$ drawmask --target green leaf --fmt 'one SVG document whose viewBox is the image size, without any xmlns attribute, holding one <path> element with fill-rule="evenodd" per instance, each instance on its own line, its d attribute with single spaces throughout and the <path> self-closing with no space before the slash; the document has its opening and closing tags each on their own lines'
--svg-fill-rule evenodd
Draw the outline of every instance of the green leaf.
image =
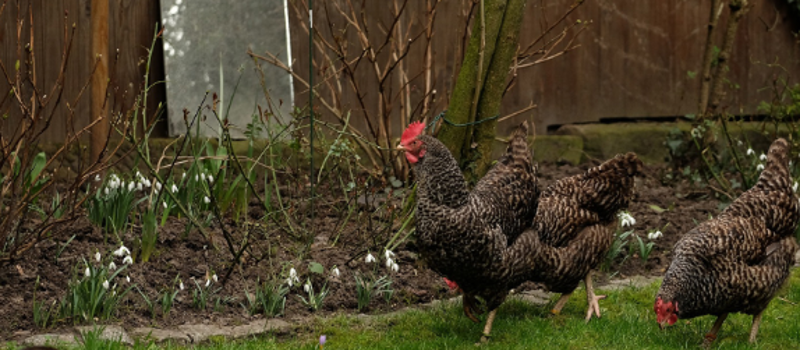
<svg viewBox="0 0 800 350">
<path fill-rule="evenodd" d="M 38 177 L 44 168 L 46 164 L 46 156 L 44 152 L 39 152 L 33 160 L 32 166 L 30 174 L 30 180 L 32 180 L 37 177 Z"/>
<path fill-rule="evenodd" d="M 16 60 L 15 65 L 15 70 L 18 71 L 19 71 L 20 67 L 20 61 L 18 60 Z"/>
<path fill-rule="evenodd" d="M 324 269 L 322 265 L 316 262 L 310 262 L 309 265 L 309 271 L 314 272 L 312 273 L 322 274 L 324 273 Z"/>
<path fill-rule="evenodd" d="M 662 208 L 657 205 L 653 204 L 647 206 L 658 214 L 660 214 L 668 210 Z"/>
</svg>

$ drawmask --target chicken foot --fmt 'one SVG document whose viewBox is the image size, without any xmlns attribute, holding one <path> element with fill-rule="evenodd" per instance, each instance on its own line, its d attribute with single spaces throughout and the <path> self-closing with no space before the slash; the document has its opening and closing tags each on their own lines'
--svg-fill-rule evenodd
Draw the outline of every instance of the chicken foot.
<svg viewBox="0 0 800 350">
<path fill-rule="evenodd" d="M 601 317 L 600 309 L 598 301 L 606 298 L 606 295 L 595 295 L 593 286 L 592 282 L 591 273 L 585 277 L 584 283 L 585 281 L 587 295 L 588 307 L 586 316 L 585 321 L 588 322 L 591 320 L 593 313 L 599 318 Z"/>
<path fill-rule="evenodd" d="M 491 336 L 490 337 L 491 328 L 497 312 L 497 309 L 495 309 L 490 311 L 487 317 L 487 318 L 482 336 L 481 335 L 480 343 L 484 343 L 488 342 Z M 475 344 L 478 345 L 480 344 Z"/>
<path fill-rule="evenodd" d="M 709 333 L 706 334 L 703 342 L 703 346 L 707 348 L 714 342 L 717 337 L 718 332 L 728 315 L 729 314 L 725 313 L 717 317 L 717 318 Z M 755 324 L 755 318 L 754 321 Z"/>
<path fill-rule="evenodd" d="M 762 311 L 755 315 L 754 314 L 752 326 L 750 332 L 749 341 L 750 343 L 754 343 L 758 332 L 762 317 L 763 311 Z"/>
</svg>

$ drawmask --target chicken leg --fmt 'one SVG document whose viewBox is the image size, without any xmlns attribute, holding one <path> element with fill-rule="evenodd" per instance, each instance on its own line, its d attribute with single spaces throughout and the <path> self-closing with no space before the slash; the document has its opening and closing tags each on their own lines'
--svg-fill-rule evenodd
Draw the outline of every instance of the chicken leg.
<svg viewBox="0 0 800 350">
<path fill-rule="evenodd" d="M 716 320 L 710 331 L 706 334 L 704 339 L 703 346 L 707 348 L 713 343 L 717 336 L 718 331 L 729 314 L 726 313 L 719 316 Z M 752 338 L 752 331 L 751 333 L 751 340 Z M 755 325 L 755 318 L 754 323 Z M 759 320 L 760 322 L 760 317 Z"/>
<path fill-rule="evenodd" d="M 487 318 L 482 336 L 481 335 L 480 343 L 484 343 L 488 342 L 491 336 L 490 335 L 491 330 L 493 322 L 497 312 L 497 309 L 495 309 L 490 311 L 487 317 Z"/>
<path fill-rule="evenodd" d="M 595 295 L 593 286 L 592 282 L 591 273 L 586 276 L 584 282 L 585 282 L 587 295 L 588 307 L 586 316 L 585 321 L 588 322 L 591 320 L 593 313 L 599 318 L 601 317 L 599 305 L 598 301 L 607 297 L 604 295 Z"/>
<path fill-rule="evenodd" d="M 476 302 L 477 302 L 474 296 L 469 295 L 465 293 L 462 297 L 462 301 L 464 313 L 469 319 L 476 323 L 480 322 L 473 314 L 481 314 L 484 312 L 477 306 Z"/>
<path fill-rule="evenodd" d="M 750 332 L 749 341 L 750 343 L 754 343 L 756 339 L 756 336 L 758 332 L 762 317 L 763 311 L 761 311 L 753 317 L 753 321 L 752 326 Z"/>
<path fill-rule="evenodd" d="M 565 305 L 572 294 L 573 293 L 565 293 L 567 294 L 562 294 L 560 298 L 556 303 L 551 312 L 554 316 L 560 314 L 561 310 Z"/>
</svg>

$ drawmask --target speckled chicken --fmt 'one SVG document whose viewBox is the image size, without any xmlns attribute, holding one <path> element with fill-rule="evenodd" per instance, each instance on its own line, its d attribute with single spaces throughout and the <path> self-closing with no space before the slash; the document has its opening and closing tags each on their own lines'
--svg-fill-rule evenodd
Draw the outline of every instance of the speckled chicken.
<svg viewBox="0 0 800 350">
<path fill-rule="evenodd" d="M 466 182 L 456 161 L 444 144 L 432 136 L 422 135 L 424 124 L 415 121 L 403 133 L 398 149 L 405 151 L 406 158 L 413 166 L 417 183 L 417 235 L 416 244 L 422 257 L 431 269 L 458 284 L 464 294 L 464 313 L 474 321 L 478 321 L 473 314 L 477 312 L 476 297 L 481 297 L 490 311 L 483 334 L 488 337 L 496 310 L 513 286 L 508 286 L 513 277 L 524 264 L 525 259 L 519 258 L 529 253 L 522 248 L 512 253 L 508 247 L 531 223 L 535 214 L 538 195 L 537 181 L 526 138 L 528 127 L 524 122 L 513 133 L 506 153 L 476 185 L 472 191 L 468 191 Z"/>
<path fill-rule="evenodd" d="M 528 280 L 544 284 L 550 291 L 563 294 L 551 311 L 555 314 L 559 313 L 582 279 L 587 288 L 588 307 L 586 321 L 590 320 L 593 314 L 600 318 L 599 300 L 605 297 L 595 295 L 592 283 L 591 272 L 604 258 L 613 241 L 613 233 L 616 226 L 618 212 L 627 208 L 634 194 L 635 177 L 639 175 L 644 165 L 633 152 L 616 157 L 588 170 L 584 173 L 560 180 L 543 191 L 539 200 L 538 209 L 531 230 L 524 232 L 518 240 L 521 245 L 536 246 L 537 254 L 531 256 L 532 268 L 516 277 L 512 284 Z M 540 242 L 534 243 L 534 236 Z"/>
<path fill-rule="evenodd" d="M 654 308 L 659 326 L 672 325 L 679 319 L 686 319 L 704 315 L 716 315 L 717 319 L 704 341 L 706 345 L 712 343 L 728 313 L 739 312 L 754 315 L 749 340 L 755 342 L 763 311 L 787 279 L 798 244 L 793 236 L 800 217 L 800 206 L 792 188 L 792 181 L 788 168 L 789 143 L 783 139 L 777 139 L 770 147 L 765 168 L 754 186 L 739 197 L 718 216 L 697 226 L 676 243 L 673 258 L 656 297 Z"/>
</svg>

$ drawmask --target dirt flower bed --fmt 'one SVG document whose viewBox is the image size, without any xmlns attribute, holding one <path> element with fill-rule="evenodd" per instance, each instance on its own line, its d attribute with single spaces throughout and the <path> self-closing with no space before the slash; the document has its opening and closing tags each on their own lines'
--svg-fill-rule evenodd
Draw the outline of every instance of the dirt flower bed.
<svg viewBox="0 0 800 350">
<path fill-rule="evenodd" d="M 86 266 L 106 266 L 113 261 L 115 268 L 126 267 L 109 282 L 107 292 L 124 293 L 111 320 L 102 323 L 122 325 L 126 328 L 144 326 L 167 327 L 191 323 L 209 323 L 221 325 L 239 325 L 264 316 L 262 311 L 248 312 L 248 296 L 254 297 L 258 286 L 265 281 L 288 288 L 284 308 L 279 316 L 291 322 L 303 320 L 309 316 L 336 313 L 383 313 L 436 299 L 453 296 L 442 279 L 423 265 L 414 250 L 413 236 L 388 253 L 380 249 L 382 241 L 371 234 L 369 225 L 358 227 L 343 225 L 340 213 L 330 204 L 338 193 L 326 193 L 323 186 L 315 215 L 313 240 L 302 240 L 287 232 L 268 231 L 270 222 L 259 219 L 264 216 L 258 203 L 251 203 L 245 223 L 222 220 L 224 227 L 215 219 L 207 229 L 210 235 L 207 240 L 195 230 L 186 230 L 187 219 L 170 217 L 164 226 L 159 227 L 156 249 L 148 262 L 141 262 L 136 251 L 132 252 L 133 265 L 123 262 L 124 254 L 113 255 L 121 248 L 115 237 L 106 234 L 85 217 L 69 224 L 66 236 L 44 241 L 21 258 L 0 269 L 0 339 L 19 339 L 28 334 L 46 331 L 34 323 L 34 292 L 37 301 L 49 307 L 63 298 L 71 281 L 84 278 Z M 607 269 L 595 273 L 601 282 L 613 276 L 662 275 L 669 263 L 670 251 L 680 236 L 719 210 L 720 203 L 710 191 L 691 186 L 681 180 L 663 184 L 665 168 L 647 167 L 644 177 L 637 180 L 637 194 L 629 210 L 636 223 L 619 231 L 633 230 L 626 244 Z M 242 263 L 230 268 L 235 255 L 226 248 L 223 230 L 247 232 L 254 251 L 267 253 L 259 256 L 244 253 L 238 258 Z M 578 174 L 594 164 L 572 165 L 540 164 L 539 175 L 544 187 L 562 177 Z M 369 302 L 359 306 L 357 277 L 363 282 L 373 282 L 387 276 Z M 142 227 L 135 227 L 120 236 L 125 247 L 135 247 Z M 642 262 L 638 243 L 634 235 L 654 245 L 646 262 Z M 72 326 L 73 320 L 54 317 L 55 324 L 47 327 L 48 332 Z M 171 310 L 164 316 L 160 300 L 164 295 L 176 293 Z M 358 199 L 360 212 L 369 212 L 371 200 L 366 196 Z M 663 235 L 651 241 L 647 235 L 657 230 Z M 152 315 L 145 296 L 153 303 L 156 315 Z M 315 302 L 325 290 L 326 295 L 313 311 Z M 526 283 L 521 289 L 537 288 L 532 283 Z M 298 205 L 296 210 L 302 211 L 308 208 Z M 100 252 L 100 263 L 95 259 Z"/>
</svg>

